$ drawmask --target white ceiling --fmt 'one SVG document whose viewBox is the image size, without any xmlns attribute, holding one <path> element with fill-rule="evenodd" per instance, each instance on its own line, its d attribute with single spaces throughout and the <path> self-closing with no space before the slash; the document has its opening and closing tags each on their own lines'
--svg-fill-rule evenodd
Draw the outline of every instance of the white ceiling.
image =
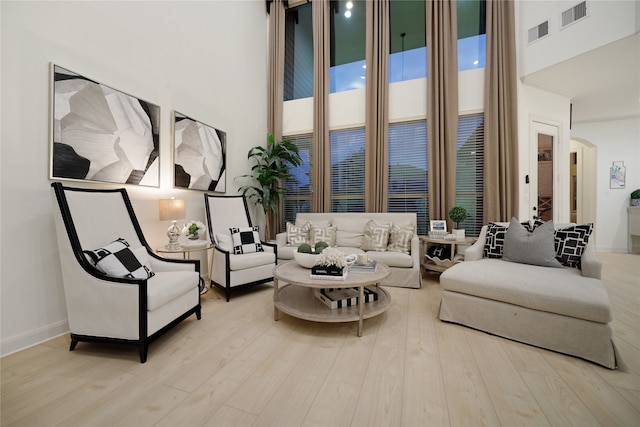
<svg viewBox="0 0 640 427">
<path fill-rule="evenodd" d="M 623 39 L 526 76 L 523 80 L 527 84 L 570 97 L 572 105 L 572 121 L 576 123 L 634 116 L 640 116 L 640 32 Z"/>
</svg>

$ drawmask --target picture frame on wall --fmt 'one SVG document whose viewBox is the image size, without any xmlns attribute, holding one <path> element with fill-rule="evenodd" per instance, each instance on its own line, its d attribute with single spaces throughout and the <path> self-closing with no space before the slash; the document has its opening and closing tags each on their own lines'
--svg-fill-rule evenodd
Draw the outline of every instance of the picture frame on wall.
<svg viewBox="0 0 640 427">
<path fill-rule="evenodd" d="M 51 94 L 50 123 L 50 179 L 59 179 L 101 182 L 159 187 L 159 174 L 160 156 L 159 147 L 160 107 L 149 102 L 125 93 L 52 63 L 50 72 Z"/>
<path fill-rule="evenodd" d="M 623 161 L 614 161 L 610 169 L 610 189 L 625 189 L 626 173 L 626 168 Z"/>
<path fill-rule="evenodd" d="M 174 174 L 174 187 L 186 189 L 222 192 L 226 192 L 226 149 L 227 137 L 226 132 L 189 117 L 174 110 L 173 115 L 173 152 Z"/>
</svg>

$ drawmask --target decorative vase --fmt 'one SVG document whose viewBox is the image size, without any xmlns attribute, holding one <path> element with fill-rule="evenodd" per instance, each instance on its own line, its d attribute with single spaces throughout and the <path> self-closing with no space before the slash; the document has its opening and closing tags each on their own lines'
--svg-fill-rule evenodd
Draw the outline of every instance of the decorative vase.
<svg viewBox="0 0 640 427">
<path fill-rule="evenodd" d="M 452 232 L 456 237 L 456 240 L 461 241 L 461 240 L 465 240 L 465 230 L 463 229 L 453 229 Z"/>
<path fill-rule="evenodd" d="M 188 235 L 188 239 L 191 240 L 197 240 L 199 239 L 199 235 L 197 234 L 193 235 Z"/>
</svg>

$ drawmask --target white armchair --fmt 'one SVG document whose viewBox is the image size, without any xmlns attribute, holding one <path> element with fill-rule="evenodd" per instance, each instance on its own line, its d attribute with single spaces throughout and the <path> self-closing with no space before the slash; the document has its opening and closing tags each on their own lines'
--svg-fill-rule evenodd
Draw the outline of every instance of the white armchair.
<svg viewBox="0 0 640 427">
<path fill-rule="evenodd" d="M 199 261 L 165 259 L 158 256 L 150 249 L 144 237 L 125 189 L 113 189 L 105 190 L 65 187 L 58 183 L 53 183 L 55 222 L 71 339 L 70 351 L 74 350 L 79 342 L 104 342 L 137 346 L 142 364 L 146 361 L 149 345 L 162 334 L 192 314 L 196 314 L 197 319 L 201 319 Z M 126 241 L 128 248 L 118 252 L 109 244 L 118 239 Z M 113 277 L 113 265 L 126 269 L 126 277 Z M 132 263 L 141 268 L 130 273 Z M 98 263 L 95 256 L 104 256 Z M 108 250 L 99 251 L 107 245 Z"/>
<path fill-rule="evenodd" d="M 211 242 L 215 244 L 211 282 L 225 291 L 227 303 L 229 301 L 231 290 L 245 288 L 273 281 L 273 270 L 277 262 L 277 245 L 261 242 L 256 232 L 248 231 L 253 228 L 246 201 L 245 196 L 221 196 L 204 194 L 206 214 Z M 233 237 L 230 229 L 238 229 L 241 233 L 236 233 Z"/>
</svg>

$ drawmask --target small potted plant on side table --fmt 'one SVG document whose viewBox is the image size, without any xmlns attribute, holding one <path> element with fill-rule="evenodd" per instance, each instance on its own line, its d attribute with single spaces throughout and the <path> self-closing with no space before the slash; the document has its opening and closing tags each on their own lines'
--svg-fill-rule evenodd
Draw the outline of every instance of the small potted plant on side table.
<svg viewBox="0 0 640 427">
<path fill-rule="evenodd" d="M 640 189 L 636 189 L 631 193 L 630 198 L 631 206 L 640 206 Z"/>
<path fill-rule="evenodd" d="M 449 217 L 452 221 L 456 223 L 456 228 L 452 229 L 452 233 L 456 236 L 456 240 L 460 241 L 465 239 L 465 229 L 459 229 L 459 223 L 463 222 L 467 218 L 468 214 L 466 209 L 461 206 L 454 206 L 449 212 Z"/>
</svg>

